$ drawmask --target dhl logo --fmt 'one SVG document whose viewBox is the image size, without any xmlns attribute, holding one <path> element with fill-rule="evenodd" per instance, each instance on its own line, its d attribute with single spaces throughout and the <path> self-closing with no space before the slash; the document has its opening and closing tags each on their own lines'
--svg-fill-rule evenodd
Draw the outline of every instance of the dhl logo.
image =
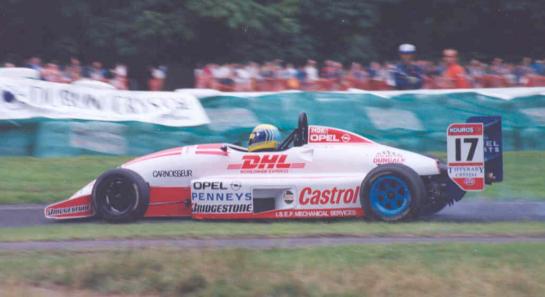
<svg viewBox="0 0 545 297">
<path fill-rule="evenodd" d="M 243 170 L 262 169 L 276 169 L 285 170 L 291 168 L 304 168 L 306 163 L 289 163 L 286 161 L 288 156 L 285 154 L 277 155 L 267 154 L 262 155 L 246 155 L 242 157 L 243 163 L 228 164 L 228 169 L 239 169 Z"/>
</svg>

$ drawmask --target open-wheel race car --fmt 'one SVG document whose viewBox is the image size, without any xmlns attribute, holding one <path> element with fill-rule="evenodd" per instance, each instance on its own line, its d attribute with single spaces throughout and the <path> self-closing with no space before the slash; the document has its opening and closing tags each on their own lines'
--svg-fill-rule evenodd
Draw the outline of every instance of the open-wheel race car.
<svg viewBox="0 0 545 297">
<path fill-rule="evenodd" d="M 268 219 L 358 217 L 387 221 L 396 221 L 412 219 L 433 214 L 463 197 L 466 191 L 483 190 L 486 184 L 502 181 L 501 119 L 497 117 L 472 117 L 467 123 L 451 124 L 447 129 L 448 163 L 416 153 L 380 144 L 351 132 L 331 127 L 308 125 L 306 113 L 300 113 L 298 127 L 282 141 L 275 151 L 250 152 L 245 148 L 227 143 L 194 145 L 172 148 L 134 159 L 114 169 L 105 172 L 66 200 L 45 207 L 45 217 L 52 219 L 67 219 L 96 217 L 115 222 L 129 221 L 146 217 L 191 217 L 195 219 Z"/>
</svg>

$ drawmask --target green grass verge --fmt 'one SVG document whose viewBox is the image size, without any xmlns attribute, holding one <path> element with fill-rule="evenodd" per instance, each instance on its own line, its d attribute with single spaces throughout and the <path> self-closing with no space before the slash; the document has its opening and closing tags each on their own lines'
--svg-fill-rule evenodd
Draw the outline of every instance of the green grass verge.
<svg viewBox="0 0 545 297">
<path fill-rule="evenodd" d="M 0 277 L 3 289 L 8 291 L 10 286 L 55 286 L 64 288 L 90 290 L 106 294 L 118 293 L 140 295 L 183 296 L 397 296 L 411 297 L 416 296 L 545 296 L 545 244 L 518 243 L 501 245 L 485 244 L 404 245 L 382 245 L 327 247 L 295 249 L 249 250 L 236 249 L 222 250 L 178 250 L 174 249 L 144 250 L 128 250 L 105 252 L 0 252 Z"/>
<path fill-rule="evenodd" d="M 48 203 L 65 199 L 104 171 L 118 166 L 131 157 L 120 157 L 90 156 L 88 157 L 51 158 L 42 159 L 27 157 L 0 157 L 0 204 L 17 203 Z M 545 185 L 543 181 L 542 172 L 545 168 L 545 152 L 507 152 L 504 159 L 505 167 L 505 182 L 489 187 L 486 191 L 468 195 L 468 197 L 486 197 L 492 199 L 520 199 L 545 200 Z"/>
<path fill-rule="evenodd" d="M 0 204 L 29 203 L 48 203 L 65 199 L 94 179 L 101 173 L 108 169 L 114 168 L 125 162 L 131 157 L 88 156 L 84 157 L 50 158 L 16 157 L 0 157 Z"/>
<path fill-rule="evenodd" d="M 516 152 L 504 152 L 504 181 L 501 183 L 497 183 L 487 187 L 484 192 L 468 193 L 464 199 L 471 199 L 477 197 L 498 200 L 511 200 L 515 199 L 530 200 L 545 200 L 545 185 L 543 175 L 545 168 L 545 151 L 520 151 Z M 446 160 L 445 154 L 439 155 Z"/>
<path fill-rule="evenodd" d="M 42 226 L 14 228 L 0 228 L 0 241 L 58 240 L 79 239 L 101 239 L 144 238 L 233 237 L 265 236 L 269 237 L 290 236 L 317 236 L 330 235 L 357 236 L 416 235 L 423 236 L 484 234 L 497 235 L 545 235 L 545 223 L 539 222 L 505 223 L 442 223 L 424 222 L 392 224 L 388 223 L 368 223 L 356 220 L 336 221 L 329 223 L 320 221 L 314 222 L 282 222 L 268 223 L 234 222 L 197 222 L 193 221 L 173 222 L 121 224 L 92 223 L 74 224 L 57 224 Z"/>
</svg>

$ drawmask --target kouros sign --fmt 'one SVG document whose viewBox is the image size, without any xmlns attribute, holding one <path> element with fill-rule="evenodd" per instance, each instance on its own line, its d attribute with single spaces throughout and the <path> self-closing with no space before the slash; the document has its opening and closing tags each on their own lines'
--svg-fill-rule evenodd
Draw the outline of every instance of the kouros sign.
<svg viewBox="0 0 545 297">
<path fill-rule="evenodd" d="M 199 101 L 193 95 L 177 92 L 122 91 L 113 89 L 99 89 L 88 87 L 26 79 L 0 78 L 0 119 L 21 119 L 42 117 L 60 119 L 74 119 L 116 121 L 137 121 L 176 127 L 208 124 L 209 120 Z"/>
</svg>

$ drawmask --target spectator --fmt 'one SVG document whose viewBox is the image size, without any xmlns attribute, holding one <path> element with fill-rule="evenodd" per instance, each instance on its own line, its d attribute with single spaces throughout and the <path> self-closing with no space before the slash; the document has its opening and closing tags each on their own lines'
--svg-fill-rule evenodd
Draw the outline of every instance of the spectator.
<svg viewBox="0 0 545 297">
<path fill-rule="evenodd" d="M 8 68 L 14 68 L 15 66 L 16 65 L 10 62 L 5 62 L 3 65 L 3 67 Z"/>
<path fill-rule="evenodd" d="M 214 68 L 216 69 L 213 73 L 215 79 L 218 85 L 220 90 L 225 91 L 233 91 L 234 89 L 234 72 L 232 66 L 228 64 L 225 64 Z"/>
<path fill-rule="evenodd" d="M 250 73 L 247 69 L 247 68 L 242 65 L 238 64 L 234 64 L 234 74 L 235 90 L 238 91 L 251 91 L 252 89 L 252 83 Z"/>
<path fill-rule="evenodd" d="M 381 64 L 377 62 L 371 62 L 369 68 L 370 83 L 369 90 L 386 90 L 390 89 L 390 74 L 386 66 L 383 68 Z"/>
<path fill-rule="evenodd" d="M 475 59 L 472 59 L 467 67 L 467 71 L 470 78 L 473 86 L 476 87 L 483 87 L 483 78 L 486 74 L 486 70 L 483 63 Z"/>
<path fill-rule="evenodd" d="M 116 88 L 120 90 L 127 90 L 128 88 L 127 69 L 126 65 L 122 64 L 117 64 L 115 68 L 112 71 L 113 77 L 110 81 L 110 84 L 114 86 Z"/>
<path fill-rule="evenodd" d="M 457 58 L 458 54 L 455 49 L 445 49 L 443 52 L 443 58 L 446 65 L 445 73 L 444 71 L 443 75 L 444 83 L 446 88 L 469 88 L 470 86 L 468 81 L 466 75 L 464 68 L 458 64 Z"/>
<path fill-rule="evenodd" d="M 529 81 L 530 76 L 534 75 L 533 74 L 533 70 L 531 66 L 532 60 L 528 57 L 524 57 L 521 62 L 521 64 L 516 67 L 514 71 L 515 78 L 517 86 L 518 85 L 527 85 Z"/>
<path fill-rule="evenodd" d="M 296 75 L 296 77 L 302 89 L 305 89 L 306 84 L 307 80 L 307 73 L 304 66 L 300 66 L 297 70 Z"/>
<path fill-rule="evenodd" d="M 397 64 L 393 73 L 395 84 L 396 89 L 400 90 L 417 89 L 422 88 L 423 82 L 423 70 L 419 66 L 414 63 L 414 57 L 416 50 L 415 46 L 411 44 L 401 44 L 399 47 L 399 51 L 401 62 Z"/>
<path fill-rule="evenodd" d="M 306 79 L 307 83 L 311 83 L 311 84 L 317 81 L 318 79 L 318 71 L 316 67 L 316 61 L 312 60 L 307 60 L 307 63 L 305 67 L 306 77 Z"/>
<path fill-rule="evenodd" d="M 333 75 L 334 69 L 334 62 L 330 60 L 326 60 L 320 72 L 320 77 L 322 78 L 329 79 L 333 78 L 334 74 Z"/>
<path fill-rule="evenodd" d="M 545 75 L 545 59 L 543 60 L 535 60 L 535 62 L 531 66 L 536 74 L 543 76 Z"/>
<path fill-rule="evenodd" d="M 91 64 L 91 67 L 88 74 L 89 78 L 94 80 L 106 82 L 106 78 L 107 74 L 105 69 L 103 67 L 101 62 L 96 61 Z"/>
<path fill-rule="evenodd" d="M 70 58 L 70 65 L 66 66 L 64 70 L 64 74 L 65 80 L 72 82 L 81 79 L 82 72 L 80 60 L 74 57 Z"/>
<path fill-rule="evenodd" d="M 41 72 L 43 67 L 42 66 L 42 62 L 40 58 L 38 57 L 33 57 L 29 58 L 28 62 L 25 67 L 33 69 L 39 72 Z"/>
<path fill-rule="evenodd" d="M 42 72 L 41 73 L 42 79 L 47 81 L 60 83 L 67 82 L 63 76 L 58 65 L 54 62 L 49 62 L 51 63 L 47 63 L 45 68 L 42 68 Z"/>
<path fill-rule="evenodd" d="M 348 87 L 352 87 L 362 89 L 367 89 L 369 88 L 368 83 L 369 76 L 368 74 L 364 69 L 361 64 L 353 62 L 350 69 L 347 74 L 345 78 L 348 82 L 347 88 Z"/>
<path fill-rule="evenodd" d="M 164 82 L 166 78 L 166 71 L 160 67 L 154 67 L 150 68 L 150 73 L 151 77 L 148 82 L 148 89 L 151 91 L 162 91 L 164 87 Z"/>
<path fill-rule="evenodd" d="M 298 72 L 295 68 L 293 64 L 289 63 L 288 62 L 285 69 L 281 70 L 281 78 L 285 81 L 285 85 L 287 89 L 300 89 L 301 85 L 300 82 L 297 77 Z"/>
</svg>

